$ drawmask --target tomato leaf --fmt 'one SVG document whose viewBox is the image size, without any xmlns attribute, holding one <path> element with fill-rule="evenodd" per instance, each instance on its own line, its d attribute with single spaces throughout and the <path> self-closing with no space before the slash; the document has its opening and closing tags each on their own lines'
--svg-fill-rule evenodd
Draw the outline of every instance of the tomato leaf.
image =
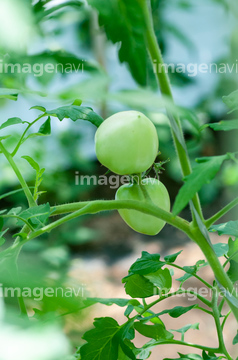
<svg viewBox="0 0 238 360">
<path fill-rule="evenodd" d="M 147 76 L 146 67 L 147 54 L 145 40 L 145 23 L 142 9 L 138 0 L 132 0 L 128 2 L 127 0 L 107 0 L 107 7 L 104 0 L 88 0 L 89 5 L 97 9 L 99 13 L 99 24 L 104 27 L 107 36 L 114 44 L 118 43 L 120 44 L 119 53 L 119 59 L 121 63 L 126 62 L 129 66 L 132 76 L 140 85 L 145 86 Z"/>
<path fill-rule="evenodd" d="M 194 196 L 202 187 L 205 184 L 210 182 L 215 176 L 219 170 L 222 164 L 226 160 L 230 158 L 227 154 L 222 156 L 217 156 L 198 159 L 199 164 L 193 168 L 193 170 L 191 174 L 184 178 L 185 183 L 180 189 L 175 201 L 173 208 L 173 214 L 176 215 L 184 209 L 184 208 Z"/>
<path fill-rule="evenodd" d="M 156 294 L 157 294 L 157 288 L 147 279 L 144 276 L 136 274 L 134 274 L 126 277 L 122 279 L 122 282 L 125 283 L 125 292 L 133 298 L 143 298 L 150 297 Z"/>
<path fill-rule="evenodd" d="M 135 263 L 132 264 L 129 270 L 129 274 L 138 274 L 142 275 L 154 273 L 167 263 L 160 261 L 160 255 L 158 254 L 149 254 L 148 252 L 144 251 L 143 250 L 141 258 L 138 258 Z"/>
<path fill-rule="evenodd" d="M 23 122 L 20 118 L 16 117 L 12 117 L 14 118 L 10 118 L 0 126 L 0 130 L 9 126 L 11 126 L 17 124 L 23 124 L 26 122 Z"/>
<path fill-rule="evenodd" d="M 235 120 L 223 120 L 217 123 L 208 124 L 209 127 L 216 131 L 226 131 L 237 130 L 238 128 L 238 119 L 233 119 Z"/>
<path fill-rule="evenodd" d="M 157 340 L 155 341 L 161 340 L 161 341 L 174 339 L 173 338 L 173 334 L 166 330 L 163 325 L 159 324 L 151 325 L 147 325 L 142 322 L 135 322 L 134 325 L 135 329 L 141 334 L 146 337 L 147 337 Z"/>
<path fill-rule="evenodd" d="M 145 275 L 143 276 L 147 279 L 153 284 L 160 289 L 160 294 L 167 294 L 170 290 L 172 286 L 172 277 L 170 273 L 169 269 L 165 268 L 166 269 L 160 269 L 154 273 Z"/>
<path fill-rule="evenodd" d="M 119 332 L 121 328 L 114 318 L 106 317 L 104 318 L 96 318 L 94 322 L 94 328 L 88 331 L 83 335 L 83 339 L 88 342 L 80 348 L 81 360 L 90 360 L 94 359 L 101 360 L 118 360 L 118 351 L 119 341 L 116 336 Z"/>
<path fill-rule="evenodd" d="M 21 217 L 30 222 L 34 229 L 37 229 L 43 227 L 46 223 L 51 213 L 49 202 L 41 205 L 32 207 L 26 210 L 25 210 L 19 214 Z M 22 226 L 23 222 L 19 219 L 17 223 L 18 226 Z"/>
<path fill-rule="evenodd" d="M 229 222 L 216 225 L 211 226 L 209 229 L 210 232 L 217 232 L 219 236 L 220 235 L 228 235 L 238 237 L 238 222 L 237 220 L 235 221 L 229 221 Z"/>
<path fill-rule="evenodd" d="M 165 256 L 164 259 L 166 262 L 167 263 L 171 263 L 175 262 L 175 261 L 179 255 L 180 255 L 183 250 L 182 250 L 178 252 L 177 253 Z"/>
<path fill-rule="evenodd" d="M 49 116 L 48 118 L 41 126 L 38 132 L 38 133 L 42 134 L 46 136 L 51 134 L 51 119 Z"/>
<path fill-rule="evenodd" d="M 95 113 L 92 108 L 87 107 L 83 107 L 74 105 L 69 105 L 71 106 L 64 106 L 50 111 L 46 111 L 45 115 L 56 117 L 61 121 L 65 118 L 69 118 L 74 121 L 81 120 L 86 120 L 90 122 L 96 126 L 99 127 L 103 120 L 100 116 Z"/>
</svg>

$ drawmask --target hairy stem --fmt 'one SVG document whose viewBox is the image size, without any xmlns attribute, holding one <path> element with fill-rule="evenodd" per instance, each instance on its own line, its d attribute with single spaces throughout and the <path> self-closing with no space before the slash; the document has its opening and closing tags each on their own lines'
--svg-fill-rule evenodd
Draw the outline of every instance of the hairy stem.
<svg viewBox="0 0 238 360">
<path fill-rule="evenodd" d="M 152 16 L 149 10 L 149 7 L 146 0 L 141 0 L 141 4 L 144 14 L 146 25 L 146 35 L 148 50 L 151 58 L 152 64 L 156 61 L 157 65 L 160 66 L 160 71 L 156 72 L 157 79 L 159 83 L 162 95 L 170 99 L 173 104 L 173 97 L 170 83 L 168 75 L 165 69 L 163 58 L 160 50 L 154 30 Z M 191 172 L 191 167 L 189 158 L 186 147 L 181 125 L 180 120 L 177 116 L 175 118 L 167 107 L 167 111 L 171 124 L 171 129 L 174 142 L 176 150 L 178 155 L 183 176 L 188 176 Z M 203 218 L 202 211 L 198 195 L 196 194 L 192 200 L 195 208 L 202 220 Z M 179 139 L 177 133 L 175 133 L 173 123 L 174 123 L 176 127 L 179 134 Z"/>
</svg>

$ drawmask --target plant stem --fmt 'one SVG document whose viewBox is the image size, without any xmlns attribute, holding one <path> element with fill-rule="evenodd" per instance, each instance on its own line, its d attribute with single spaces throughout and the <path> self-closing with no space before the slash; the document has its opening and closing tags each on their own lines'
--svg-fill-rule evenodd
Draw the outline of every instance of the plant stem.
<svg viewBox="0 0 238 360">
<path fill-rule="evenodd" d="M 209 264 L 212 269 L 216 279 L 223 287 L 227 291 L 234 296 L 233 293 L 234 293 L 234 289 L 233 284 L 224 270 L 224 269 L 217 256 L 212 246 L 198 229 L 199 228 L 195 227 L 192 232 L 193 232 L 191 239 L 195 241 L 198 245 L 202 251 L 206 258 Z M 238 308 L 225 296 L 228 303 L 238 323 Z M 237 297 L 234 298 L 237 299 Z"/>
<path fill-rule="evenodd" d="M 222 209 L 204 222 L 204 223 L 208 229 L 211 225 L 212 225 L 218 220 L 222 217 L 228 212 L 234 208 L 234 207 L 238 205 L 238 197 L 237 197 L 228 204 Z"/>
<path fill-rule="evenodd" d="M 20 183 L 28 201 L 30 207 L 35 206 L 36 204 L 34 200 L 33 196 L 27 184 L 13 159 L 11 155 L 3 145 L 1 141 L 0 142 L 0 149 L 5 156 L 11 166 L 17 177 Z"/>
<path fill-rule="evenodd" d="M 227 351 L 224 341 L 222 328 L 220 322 L 220 314 L 217 303 L 218 301 L 217 288 L 213 288 L 212 305 L 214 317 L 215 322 L 218 336 L 219 342 L 219 348 L 222 353 L 226 356 L 228 360 L 233 360 Z"/>
<path fill-rule="evenodd" d="M 31 233 L 27 238 L 23 240 L 19 243 L 15 242 L 12 246 L 5 250 L 0 253 L 0 257 L 4 256 L 19 246 L 21 246 L 27 242 L 41 235 L 54 229 L 70 220 L 74 219 L 80 216 L 88 214 L 94 214 L 103 211 L 115 210 L 124 209 L 132 209 L 140 211 L 146 214 L 155 216 L 155 217 L 163 220 L 184 232 L 189 236 L 191 236 L 189 224 L 187 221 L 181 218 L 163 210 L 153 204 L 149 204 L 138 201 L 128 200 L 129 201 L 113 200 L 106 201 L 100 200 L 97 201 L 76 203 L 71 204 L 67 204 L 54 207 L 50 210 L 54 211 L 52 215 L 57 215 L 66 213 L 70 213 L 62 218 L 38 230 Z"/>
<path fill-rule="evenodd" d="M 24 132 L 23 133 L 14 150 L 12 151 L 11 155 L 13 158 L 16 154 L 22 143 L 27 132 L 30 128 L 33 125 L 39 120 L 43 117 L 47 115 L 43 114 L 41 115 L 32 122 L 29 124 L 28 125 Z"/>
<path fill-rule="evenodd" d="M 154 30 L 152 16 L 149 10 L 149 7 L 146 0 L 141 0 L 141 6 L 143 10 L 146 24 L 146 35 L 148 50 L 151 58 L 152 66 L 155 60 L 160 67 L 160 71 L 156 73 L 157 77 L 160 87 L 162 95 L 163 95 L 171 100 L 172 104 L 174 103 L 171 87 L 168 75 L 165 69 L 165 65 L 163 59 L 157 40 Z M 167 107 L 167 111 L 171 124 L 171 129 L 174 142 L 175 146 L 177 152 L 181 167 L 183 176 L 188 176 L 191 172 L 191 166 L 186 147 L 181 125 L 179 118 L 172 115 Z M 202 211 L 198 195 L 196 194 L 192 200 L 195 208 L 202 219 L 203 219 Z M 179 135 L 182 140 L 183 144 L 182 144 L 174 130 L 172 123 L 175 123 L 179 133 Z"/>
<path fill-rule="evenodd" d="M 209 288 L 212 289 L 212 285 L 211 285 L 199 276 L 197 274 L 193 274 L 191 275 L 199 280 L 205 285 Z M 175 264 L 167 264 L 169 265 L 176 268 L 181 270 L 185 272 L 186 272 L 183 268 Z"/>
</svg>

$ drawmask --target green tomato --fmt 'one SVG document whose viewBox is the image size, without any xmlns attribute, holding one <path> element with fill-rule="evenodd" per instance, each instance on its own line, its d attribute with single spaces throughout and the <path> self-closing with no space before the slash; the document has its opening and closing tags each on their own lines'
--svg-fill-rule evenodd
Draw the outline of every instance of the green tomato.
<svg viewBox="0 0 238 360">
<path fill-rule="evenodd" d="M 147 193 L 154 204 L 166 211 L 170 211 L 170 200 L 168 192 L 165 186 L 157 179 L 148 178 L 141 181 L 141 185 L 135 184 L 126 184 L 121 186 L 117 191 L 116 196 L 116 200 L 135 200 L 143 202 L 149 204 L 150 200 L 146 199 L 141 187 L 144 186 Z M 153 216 L 140 212 L 136 210 L 124 209 L 120 209 L 119 213 L 122 218 L 131 228 L 140 233 L 151 235 L 155 235 L 159 233 L 164 226 L 166 222 Z"/>
<path fill-rule="evenodd" d="M 147 170 L 154 162 L 158 152 L 158 137 L 156 129 L 152 122 L 142 113 L 135 111 L 125 111 L 114 114 L 103 122 L 98 129 L 95 136 L 96 154 L 99 161 L 106 167 L 113 172 L 120 175 L 141 173 Z"/>
</svg>

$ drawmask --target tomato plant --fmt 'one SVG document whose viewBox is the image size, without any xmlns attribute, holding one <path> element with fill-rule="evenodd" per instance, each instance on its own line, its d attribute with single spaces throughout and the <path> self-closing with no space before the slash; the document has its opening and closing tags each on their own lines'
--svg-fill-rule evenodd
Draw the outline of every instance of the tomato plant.
<svg viewBox="0 0 238 360">
<path fill-rule="evenodd" d="M 211 134 L 219 132 L 224 137 L 227 132 L 235 134 L 238 129 L 237 116 L 219 121 L 214 117 L 208 122 L 211 109 L 205 99 L 194 109 L 177 105 L 161 50 L 164 46 L 164 29 L 189 44 L 189 40 L 170 23 L 163 24 L 161 13 L 166 2 L 154 0 L 95 0 L 59 2 L 39 0 L 32 2 L 9 0 L 9 5 L 1 4 L 0 19 L 1 29 L 0 48 L 5 55 L 1 65 L 1 72 L 6 61 L 13 61 L 1 77 L 0 97 L 3 104 L 18 100 L 18 96 L 46 96 L 45 92 L 38 91 L 39 82 L 43 86 L 58 78 L 50 72 L 53 64 L 60 64 L 65 76 L 70 66 L 76 77 L 77 69 L 85 65 L 85 72 L 93 74 L 91 79 L 66 89 L 63 80 L 63 90 L 56 95 L 60 105 L 50 110 L 49 102 L 55 102 L 55 85 L 48 100 L 30 108 L 39 114 L 35 117 L 29 113 L 2 119 L 0 127 L 1 174 L 12 174 L 18 182 L 19 187 L 9 189 L 0 194 L 1 205 L 0 216 L 0 323 L 0 359 L 5 360 L 19 359 L 53 360 L 57 359 L 104 360 L 143 360 L 149 358 L 153 350 L 163 345 L 170 349 L 175 346 L 179 359 L 214 360 L 237 360 L 238 297 L 236 284 L 238 280 L 238 220 L 222 221 L 238 204 L 237 194 L 232 194 L 232 200 L 207 217 L 200 200 L 200 192 L 216 178 L 224 163 L 233 168 L 238 162 L 236 147 L 229 142 L 230 149 L 216 152 L 210 147 L 202 147 L 204 139 L 211 139 Z M 64 245 L 59 248 L 54 245 L 55 230 L 76 219 L 78 227 L 82 217 L 116 210 L 127 224 L 137 232 L 156 236 L 166 223 L 181 233 L 198 248 L 203 257 L 193 265 L 188 258 L 182 267 L 178 260 L 182 250 L 172 254 L 162 255 L 145 251 L 132 264 L 122 281 L 127 295 L 123 298 L 90 297 L 89 293 L 76 295 L 68 285 L 70 268 L 69 255 Z M 112 200 L 103 200 L 103 196 L 84 201 L 75 196 L 75 201 L 61 204 L 48 198 L 43 181 L 47 169 L 41 165 L 42 144 L 55 128 L 56 120 L 67 122 L 71 120 L 74 133 L 78 131 L 76 121 L 89 122 L 96 130 L 95 141 L 98 160 L 111 171 L 121 175 L 130 175 L 131 181 L 119 188 Z M 63 319 L 72 316 L 77 324 L 82 320 L 84 310 L 96 304 L 126 308 L 121 323 L 109 316 L 98 317 L 81 338 L 77 335 L 77 350 L 71 348 L 64 332 L 72 318 L 65 326 Z M 80 18 L 80 28 L 86 28 L 82 42 L 92 46 L 91 53 L 95 53 L 96 62 L 86 61 L 67 51 L 59 51 L 58 33 L 64 34 L 64 27 L 58 28 L 58 22 L 65 24 L 69 21 L 67 8 L 72 10 L 73 25 Z M 167 183 L 146 177 L 153 166 L 158 177 L 165 156 L 159 164 L 154 164 L 158 151 L 158 133 L 163 135 L 160 144 L 167 142 L 172 163 L 180 177 L 180 186 L 171 209 Z M 119 62 L 126 64 L 134 81 L 132 88 L 115 92 L 108 79 L 104 47 L 107 40 L 117 45 Z M 189 341 L 187 332 L 199 329 L 199 323 L 190 323 L 178 328 L 167 326 L 163 315 L 176 319 L 191 311 L 191 320 L 195 309 L 212 320 L 214 344 Z M 237 83 L 232 79 L 221 107 L 227 107 L 229 116 L 238 109 Z M 36 54 L 25 49 L 32 34 L 45 37 L 45 44 L 52 35 L 49 48 Z M 182 296 L 194 296 L 196 301 L 188 306 L 166 306 L 166 299 Z M 231 15 L 237 16 L 237 5 L 213 0 L 217 4 L 222 4 Z M 200 284 L 198 291 L 182 285 L 192 277 Z M 37 85 L 25 75 L 31 66 L 39 80 Z M 110 107 L 118 101 L 127 111 L 113 112 Z M 213 243 L 212 233 L 225 236 L 224 242 Z M 224 333 L 230 318 L 232 338 L 228 340 Z M 205 268 L 213 275 L 209 282 L 201 270 Z M 190 9 L 190 1 L 179 1 L 180 7 Z M 133 341 L 138 334 L 149 340 L 140 343 Z M 179 270 L 184 275 L 174 280 L 174 269 Z M 218 90 L 220 102 L 220 92 L 227 80 L 223 78 Z M 15 196 L 15 205 L 11 207 L 7 200 Z M 22 18 L 22 14 L 29 14 L 26 26 Z M 69 190 L 65 181 L 58 190 Z M 29 182 L 28 171 L 34 174 L 34 181 Z M 21 76 L 14 74 L 14 67 L 21 70 Z M 10 288 L 11 300 L 3 294 Z M 178 351 L 180 346 L 189 351 L 185 354 Z M 186 207 L 190 210 L 189 217 L 182 212 Z M 39 257 L 26 254 L 33 249 Z M 203 329 L 206 338 L 210 332 L 209 327 Z M 63 291 L 59 297 L 56 292 L 59 287 Z M 48 64 L 44 71 L 38 66 Z M 11 41 L 6 41 L 12 29 Z M 39 148 L 38 152 L 31 151 L 32 147 Z M 53 155 L 51 148 L 46 159 Z M 183 82 L 189 82 L 184 73 Z M 174 282 L 178 288 L 171 289 Z M 232 47 L 236 37 L 232 36 Z M 93 109 L 86 103 L 93 103 Z M 161 111 L 168 114 L 161 117 Z M 20 21 L 16 22 L 19 11 Z M 15 111 L 13 106 L 7 110 Z"/>
<path fill-rule="evenodd" d="M 146 178 L 139 183 L 130 184 L 126 184 L 122 186 L 117 190 L 116 195 L 116 200 L 133 200 L 142 202 L 146 203 L 150 203 L 155 205 L 166 211 L 170 211 L 170 200 L 169 195 L 166 188 L 159 180 L 150 178 Z M 165 221 L 160 220 L 153 217 L 134 210 L 123 209 L 118 211 L 125 222 L 134 230 L 144 234 L 151 235 L 155 235 L 159 233 L 165 225 Z"/>
<path fill-rule="evenodd" d="M 115 114 L 104 121 L 98 129 L 95 136 L 96 150 L 97 157 L 102 164 L 112 171 L 120 175 L 141 173 L 151 167 L 158 153 L 158 138 L 156 130 L 152 122 L 142 113 L 134 111 L 127 111 Z"/>
</svg>

